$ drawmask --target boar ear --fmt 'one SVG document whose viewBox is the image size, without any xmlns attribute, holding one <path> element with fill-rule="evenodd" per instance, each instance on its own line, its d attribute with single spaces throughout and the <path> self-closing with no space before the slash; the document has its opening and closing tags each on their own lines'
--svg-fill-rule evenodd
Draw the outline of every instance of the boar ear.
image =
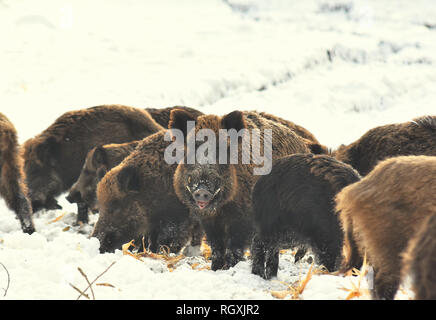
<svg viewBox="0 0 436 320">
<path fill-rule="evenodd" d="M 141 178 L 138 171 L 136 167 L 132 166 L 129 166 L 125 167 L 119 172 L 118 177 L 118 182 L 121 190 L 126 191 L 124 192 L 131 193 L 129 192 L 135 193 L 139 192 L 139 191 L 141 187 Z"/>
<path fill-rule="evenodd" d="M 222 117 L 222 127 L 227 130 L 234 129 L 238 131 L 247 127 L 245 122 L 243 113 L 239 111 L 234 111 Z"/>
<path fill-rule="evenodd" d="M 54 165 L 54 159 L 52 155 L 54 155 L 57 151 L 59 146 L 55 138 L 54 137 L 50 137 L 41 143 L 41 144 L 37 145 L 36 149 L 35 149 L 37 157 L 41 162 L 48 163 L 52 165 Z"/>
<path fill-rule="evenodd" d="M 197 118 L 190 113 L 184 110 L 180 109 L 173 109 L 170 114 L 170 120 L 168 126 L 169 129 L 177 129 L 183 132 L 184 137 L 186 138 L 188 132 L 187 131 L 187 122 L 190 121 L 195 121 L 196 119 Z"/>
<path fill-rule="evenodd" d="M 327 147 L 322 145 L 318 143 L 313 143 L 309 142 L 307 145 L 312 154 L 327 154 L 327 156 L 330 152 Z"/>
<path fill-rule="evenodd" d="M 107 164 L 107 155 L 106 150 L 102 147 L 104 146 L 99 146 L 95 148 L 92 158 L 92 163 L 95 168 L 100 167 L 98 166 L 103 165 Z"/>
</svg>

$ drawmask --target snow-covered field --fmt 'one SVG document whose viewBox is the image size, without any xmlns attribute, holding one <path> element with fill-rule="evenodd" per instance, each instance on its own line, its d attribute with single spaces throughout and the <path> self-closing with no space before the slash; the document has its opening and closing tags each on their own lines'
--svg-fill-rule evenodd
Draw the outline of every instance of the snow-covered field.
<svg viewBox="0 0 436 320">
<path fill-rule="evenodd" d="M 256 109 L 276 114 L 306 127 L 324 144 L 332 148 L 354 141 L 369 129 L 378 125 L 409 120 L 417 116 L 434 113 L 436 98 L 436 4 L 434 0 L 369 0 L 365 1 L 291 0 L 111 0 L 107 1 L 63 0 L 0 0 L 0 110 L 15 124 L 21 143 L 40 132 L 66 111 L 103 104 L 117 103 L 141 107 L 184 105 L 198 108 L 207 113 L 223 114 L 236 109 Z M 270 292 L 284 290 L 300 278 L 304 278 L 310 266 L 307 261 L 295 264 L 290 250 L 281 256 L 278 278 L 269 282 L 250 274 L 250 261 L 243 261 L 230 270 L 214 272 L 201 269 L 209 264 L 200 256 L 186 257 L 169 269 L 164 261 L 147 258 L 139 261 L 118 251 L 114 254 L 99 254 L 99 241 L 88 237 L 93 227 L 73 227 L 75 207 L 60 196 L 61 210 L 38 213 L 34 216 L 37 232 L 30 236 L 22 233 L 13 213 L 0 201 L 0 261 L 10 274 L 0 265 L 0 299 L 76 299 L 79 295 L 70 284 L 84 290 L 86 281 L 77 268 L 81 268 L 91 281 L 115 263 L 97 282 L 112 286 L 93 286 L 96 299 L 276 299 Z M 358 278 L 327 275 L 313 275 L 300 299 L 346 299 Z M 412 295 L 406 289 L 397 295 L 397 299 L 407 299 Z M 93 215 L 90 222 L 95 222 L 99 216 Z M 2 288 L 8 291 L 4 298 Z M 357 298 L 368 299 L 367 294 Z M 59 221 L 52 221 L 65 214 Z"/>
</svg>

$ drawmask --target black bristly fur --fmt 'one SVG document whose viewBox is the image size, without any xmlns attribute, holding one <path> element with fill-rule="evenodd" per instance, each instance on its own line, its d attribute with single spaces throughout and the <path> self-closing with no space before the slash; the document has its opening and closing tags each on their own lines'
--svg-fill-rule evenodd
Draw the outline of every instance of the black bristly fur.
<svg viewBox="0 0 436 320">
<path fill-rule="evenodd" d="M 334 207 L 334 196 L 345 186 L 359 180 L 359 174 L 350 166 L 325 155 L 298 154 L 284 157 L 276 161 L 270 174 L 260 178 L 254 187 L 252 196 L 256 234 L 253 240 L 252 249 L 253 261 L 252 272 L 267 279 L 271 278 L 277 275 L 279 259 L 279 250 L 296 246 L 310 246 L 322 264 L 330 271 L 338 269 L 341 256 L 341 249 L 343 238 L 342 231 Z"/>
</svg>

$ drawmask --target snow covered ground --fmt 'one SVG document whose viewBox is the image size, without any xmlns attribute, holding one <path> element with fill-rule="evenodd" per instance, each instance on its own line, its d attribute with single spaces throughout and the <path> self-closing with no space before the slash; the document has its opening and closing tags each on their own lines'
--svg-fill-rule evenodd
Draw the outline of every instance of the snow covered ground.
<svg viewBox="0 0 436 320">
<path fill-rule="evenodd" d="M 409 120 L 417 116 L 434 113 L 436 94 L 436 7 L 434 0 L 397 0 L 343 1 L 311 0 L 170 0 L 156 1 L 122 0 L 96 1 L 74 0 L 0 0 L 0 83 L 1 111 L 16 125 L 21 143 L 40 132 L 66 111 L 103 104 L 117 103 L 141 107 L 184 105 L 200 108 L 204 112 L 221 114 L 238 109 L 256 109 L 276 114 L 306 127 L 324 144 L 332 148 L 354 141 L 370 128 L 378 125 Z M 164 261 L 147 258 L 139 261 L 118 251 L 114 254 L 99 254 L 98 240 L 87 238 L 92 228 L 72 227 L 75 209 L 61 196 L 62 210 L 38 213 L 34 217 L 38 232 L 30 236 L 22 233 L 13 214 L 0 199 L 0 262 L 8 269 L 10 282 L 5 299 L 75 299 L 79 295 L 70 284 L 84 290 L 86 281 L 76 268 L 81 267 L 91 281 L 116 262 L 98 281 L 112 286 L 93 286 L 96 299 L 276 299 L 270 292 L 286 290 L 287 286 L 304 277 L 311 265 L 306 261 L 294 264 L 290 250 L 282 255 L 277 280 L 267 281 L 250 274 L 250 261 L 242 262 L 230 270 L 215 272 L 201 269 L 209 263 L 199 256 L 185 258 L 169 269 Z M 357 278 L 328 275 L 313 275 L 300 299 L 345 299 Z M 0 297 L 7 286 L 7 274 L 0 264 Z M 397 294 L 398 299 L 409 299 L 410 291 Z M 66 214 L 59 221 L 51 222 L 62 214 Z"/>
</svg>

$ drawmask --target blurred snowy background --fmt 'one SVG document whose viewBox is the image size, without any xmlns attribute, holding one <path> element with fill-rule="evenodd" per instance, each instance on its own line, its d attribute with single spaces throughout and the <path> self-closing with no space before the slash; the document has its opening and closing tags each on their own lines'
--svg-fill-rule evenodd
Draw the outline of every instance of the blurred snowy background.
<svg viewBox="0 0 436 320">
<path fill-rule="evenodd" d="M 320 142 L 332 148 L 355 141 L 370 128 L 383 124 L 407 121 L 419 115 L 435 114 L 436 90 L 436 0 L 369 0 L 365 1 L 291 0 L 93 0 L 0 0 L 0 110 L 15 124 L 21 143 L 42 131 L 64 112 L 104 104 L 123 104 L 139 107 L 190 106 L 208 113 L 222 114 L 237 109 L 253 109 L 270 112 L 302 125 L 314 134 Z M 163 261 L 149 259 L 138 261 L 121 253 L 99 255 L 97 239 L 87 239 L 91 228 L 72 227 L 75 207 L 68 204 L 62 195 L 60 200 L 63 210 L 35 214 L 36 233 L 31 236 L 22 234 L 17 220 L 0 198 L 0 260 L 10 272 L 10 287 L 5 299 L 74 299 L 78 295 L 69 284 L 85 287 L 84 279 L 76 269 L 80 266 L 92 280 L 113 262 L 118 261 L 101 279 L 115 287 L 102 286 L 95 289 L 96 297 L 103 299 L 272 299 L 271 290 L 284 290 L 308 270 L 308 262 L 294 264 L 291 252 L 283 253 L 277 281 L 266 281 L 250 274 L 250 261 L 242 262 L 230 270 L 217 272 L 193 270 L 192 265 L 201 268 L 209 264 L 198 257 L 186 258 L 170 271 Z M 316 274 L 300 297 L 304 299 L 344 299 L 350 292 L 352 278 Z M 6 287 L 6 274 L 0 267 L 0 290 Z M 49 223 L 62 214 L 66 215 L 57 222 Z M 408 292 L 398 298 L 409 298 Z"/>
</svg>

